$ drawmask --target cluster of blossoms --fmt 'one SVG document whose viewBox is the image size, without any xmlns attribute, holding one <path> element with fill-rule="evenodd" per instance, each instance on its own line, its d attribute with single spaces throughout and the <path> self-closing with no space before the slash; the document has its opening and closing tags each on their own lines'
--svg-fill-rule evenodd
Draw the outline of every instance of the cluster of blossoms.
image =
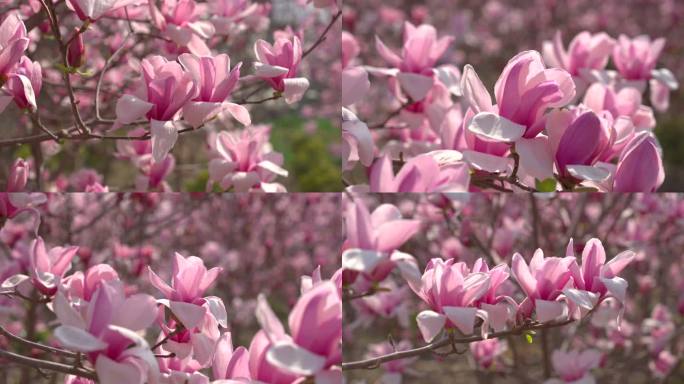
<svg viewBox="0 0 684 384">
<path fill-rule="evenodd" d="M 579 196 L 556 197 L 551 200 L 536 198 L 538 219 L 529 218 L 527 196 L 505 197 L 477 193 L 464 200 L 465 194 L 449 195 L 409 195 L 380 199 L 384 203 L 369 211 L 366 204 L 377 199 L 371 196 L 356 195 L 345 202 L 345 250 L 342 256 L 344 297 L 354 311 L 345 327 L 345 337 L 358 340 L 360 329 L 368 328 L 378 336 L 391 332 L 390 342 L 365 346 L 352 341 L 348 344 L 351 354 L 367 351 L 365 360 L 343 363 L 343 369 L 373 368 L 381 363 L 384 378 L 394 383 L 403 375 L 439 379 L 444 376 L 432 376 L 417 360 L 430 345 L 439 354 L 440 349 L 456 343 L 470 343 L 464 352 L 454 347 L 451 353 L 470 352 L 472 367 L 486 375 L 520 374 L 523 358 L 516 355 L 527 343 L 520 343 L 514 335 L 526 335 L 537 344 L 535 333 L 552 331 L 564 332 L 563 343 L 551 344 L 555 350 L 545 351 L 550 383 L 596 382 L 592 371 L 601 367 L 610 376 L 616 362 L 628 361 L 639 347 L 649 353 L 633 357 L 634 363 L 657 378 L 669 376 L 681 361 L 684 346 L 675 328 L 682 320 L 684 297 L 678 289 L 684 281 L 679 277 L 674 278 L 674 288 L 657 294 L 655 278 L 660 272 L 675 277 L 683 264 L 678 255 L 666 254 L 677 249 L 683 239 L 679 235 L 672 249 L 656 251 L 660 230 L 667 237 L 679 230 L 681 224 L 671 224 L 681 217 L 683 204 L 679 196 L 642 196 L 623 213 L 619 197 L 614 207 L 597 194 L 582 205 L 575 226 L 602 233 L 613 231 L 617 248 L 632 248 L 609 258 L 601 240 L 589 237 L 594 233 L 567 231 L 572 219 L 557 214 L 578 204 Z M 539 227 L 549 231 L 543 247 L 555 247 L 568 232 L 575 237 L 563 249 L 564 257 L 550 257 L 538 248 L 530 259 L 515 251 L 531 237 L 539 236 Z M 636 283 L 639 295 L 627 295 L 629 275 L 628 269 L 638 271 Z M 621 217 L 619 224 L 603 218 Z M 638 305 L 653 307 L 652 314 Z M 414 344 L 429 343 L 414 350 Z"/>
<path fill-rule="evenodd" d="M 665 44 L 664 38 L 652 40 L 647 36 L 629 37 L 622 35 L 616 40 L 604 33 L 583 32 L 574 37 L 566 51 L 559 32 L 553 41 L 543 42 L 543 54 L 532 50 L 521 52 L 509 60 L 495 83 L 493 97 L 472 65 L 466 64 L 461 70 L 452 64 L 438 65 L 454 39 L 449 36 L 439 37 L 436 29 L 429 24 L 415 25 L 405 21 L 401 53 L 397 53 L 376 37 L 375 50 L 389 67 L 364 66 L 356 59 L 360 52 L 360 43 L 349 33 L 343 34 L 343 86 L 343 109 L 344 167 L 348 172 L 358 165 L 366 169 L 367 182 L 351 183 L 354 190 L 377 192 L 457 192 L 486 189 L 526 191 L 587 190 L 607 192 L 653 192 L 664 182 L 662 151 L 653 131 L 656 125 L 653 109 L 643 103 L 643 94 L 649 89 L 651 106 L 660 112 L 669 109 L 669 91 L 678 89 L 678 83 L 671 71 L 656 66 Z M 363 101 L 370 87 L 369 75 L 385 79 L 396 109 L 379 122 L 366 122 L 354 113 L 355 104 Z M 395 175 L 393 164 L 397 161 L 401 167 Z M 607 69 L 610 57 L 616 69 Z"/>
<path fill-rule="evenodd" d="M 0 113 L 12 101 L 31 118 L 27 125 L 33 127 L 21 137 L 2 141 L 2 146 L 40 143 L 31 153 L 38 187 L 51 176 L 42 167 L 43 160 L 58 153 L 66 141 L 95 143 L 99 140 L 116 140 L 116 158 L 130 161 L 139 172 L 132 186 L 135 190 L 169 191 L 172 187 L 164 180 L 174 171 L 176 160 L 171 152 L 181 133 L 207 128 L 206 145 L 212 150 L 207 158 L 220 157 L 221 166 L 209 166 L 211 175 L 206 189 L 282 191 L 286 188 L 273 179 L 289 175 L 282 167 L 282 156 L 269 146 L 269 129 L 251 125 L 255 111 L 247 108 L 282 98 L 288 104 L 296 105 L 304 96 L 311 83 L 302 73 L 302 60 L 322 42 L 338 17 L 334 17 L 317 41 L 311 40 L 305 51 L 303 31 L 290 28 L 274 29 L 272 39 L 250 39 L 248 31 L 267 32 L 272 8 L 270 3 L 216 0 L 201 4 L 193 0 L 121 1 L 69 0 L 65 10 L 50 2 L 14 7 L 0 17 Z M 108 192 L 108 186 L 93 169 L 80 169 L 72 178 L 83 172 L 90 173 L 90 183 L 70 182 L 63 174 L 56 175 L 53 189 Z M 313 18 L 336 11 L 339 7 L 335 2 L 300 2 L 289 6 Z M 42 59 L 34 62 L 29 57 L 43 56 L 43 41 L 49 35 L 58 42 L 59 50 L 58 63 Z M 68 106 L 74 125 L 70 128 L 46 120 L 65 120 L 48 109 L 51 103 Z M 236 55 L 248 63 L 250 74 L 244 76 L 242 62 L 234 63 Z M 57 92 L 41 95 L 41 86 L 46 82 Z M 268 90 L 272 92 L 270 97 L 256 98 Z M 241 54 L 253 46 L 252 55 Z M 114 118 L 103 118 L 104 113 L 115 114 Z M 126 128 L 125 135 L 111 133 Z M 240 123 L 234 129 L 232 119 Z"/>
<path fill-rule="evenodd" d="M 292 305 L 284 304 L 289 308 L 288 325 L 284 326 L 269 305 L 265 294 L 260 294 L 250 312 L 239 314 L 230 312 L 246 309 L 224 304 L 224 299 L 208 292 L 221 292 L 230 271 L 220 267 L 208 268 L 203 258 L 175 253 L 169 270 L 149 264 L 154 250 L 144 247 L 137 249 L 120 244 L 114 247 L 114 264 L 92 262 L 94 250 L 87 246 L 48 247 L 42 237 L 37 236 L 27 244 L 26 237 L 36 236 L 18 227 L 26 223 L 12 218 L 2 232 L 3 246 L 10 250 L 17 262 L 2 265 L 0 291 L 4 318 L 19 315 L 19 307 L 12 304 L 22 300 L 52 319 L 44 324 L 50 328 L 50 343 L 41 347 L 66 360 L 60 364 L 44 361 L 44 368 L 70 374 L 63 379 L 66 384 L 111 383 L 170 383 L 188 382 L 200 384 L 240 382 L 282 383 L 302 382 L 308 379 L 324 384 L 341 383 L 342 320 L 341 269 L 329 279 L 322 278 L 320 266 L 310 275 L 299 278 Z M 255 316 L 260 328 L 251 340 L 231 329 L 240 317 L 246 315 L 253 324 Z M 118 262 L 135 257 L 149 260 L 128 271 Z M 7 359 L 7 342 L 17 342 L 17 335 L 6 339 L 0 338 L 0 355 Z M 12 321 L 2 321 L 2 336 L 12 335 L 9 330 L 18 330 Z M 226 255 L 222 253 L 217 259 L 227 268 L 234 268 L 225 262 Z M 248 347 L 232 345 L 238 340 L 248 340 Z M 154 296 L 142 291 L 146 285 L 158 293 Z M 46 213 L 43 226 L 51 222 L 50 214 Z M 129 282 L 130 273 L 137 277 L 135 285 Z M 205 254 L 216 253 L 215 249 L 201 252 Z M 279 314 L 285 309 L 279 304 Z"/>
</svg>

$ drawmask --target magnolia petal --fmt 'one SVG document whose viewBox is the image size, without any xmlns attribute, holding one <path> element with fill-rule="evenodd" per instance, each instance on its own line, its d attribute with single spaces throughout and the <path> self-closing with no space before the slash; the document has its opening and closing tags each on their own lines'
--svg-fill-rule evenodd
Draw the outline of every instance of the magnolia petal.
<svg viewBox="0 0 684 384">
<path fill-rule="evenodd" d="M 155 300 L 152 296 L 145 294 L 135 294 L 125 299 L 123 306 L 126 310 L 114 314 L 114 319 L 112 323 L 132 330 L 142 330 L 147 328 L 154 323 L 157 314 Z"/>
<path fill-rule="evenodd" d="M 600 296 L 596 293 L 584 290 L 580 290 L 572 288 L 568 288 L 562 291 L 567 298 L 582 308 L 590 310 L 594 308 L 598 302 Z"/>
<path fill-rule="evenodd" d="M 615 276 L 620 272 L 629 264 L 635 259 L 636 255 L 633 251 L 627 250 L 620 253 L 614 257 L 605 264 L 601 270 L 601 277 L 605 277 L 609 278 Z"/>
<path fill-rule="evenodd" d="M 465 65 L 461 79 L 461 89 L 465 99 L 473 110 L 473 111 L 478 112 L 491 111 L 493 108 L 491 96 L 484 85 L 479 78 L 471 64 Z"/>
<path fill-rule="evenodd" d="M 223 300 L 218 297 L 214 296 L 209 296 L 204 298 L 210 312 L 214 317 L 219 325 L 224 328 L 227 328 L 227 312 Z"/>
<path fill-rule="evenodd" d="M 610 176 L 610 172 L 603 168 L 597 166 L 575 165 L 567 165 L 566 168 L 569 173 L 574 177 L 583 180 L 591 181 L 596 182 L 601 182 L 607 180 Z"/>
<path fill-rule="evenodd" d="M 444 306 L 443 310 L 449 320 L 465 335 L 469 335 L 473 333 L 473 330 L 477 313 L 477 308 L 462 307 L 458 307 Z"/>
<path fill-rule="evenodd" d="M 520 161 L 520 168 L 525 172 L 539 180 L 544 180 L 553 177 L 553 158 L 549 150 L 549 139 L 543 136 L 539 136 L 531 139 L 522 138 L 516 141 L 516 151 L 519 155 Z"/>
<path fill-rule="evenodd" d="M 413 102 L 423 100 L 434 85 L 434 78 L 412 73 L 401 72 L 396 76 L 403 90 L 404 90 Z"/>
<path fill-rule="evenodd" d="M 426 310 L 419 313 L 416 317 L 417 325 L 425 342 L 431 342 L 443 329 L 447 319 L 448 318 L 444 315 L 430 310 Z"/>
<path fill-rule="evenodd" d="M 398 251 L 394 251 L 390 256 L 390 260 L 394 262 L 399 270 L 402 276 L 413 290 L 418 291 L 422 283 L 422 275 L 418 267 L 417 261 L 412 255 Z"/>
<path fill-rule="evenodd" d="M 536 299 L 535 301 L 536 315 L 538 321 L 543 323 L 552 321 L 564 316 L 567 316 L 568 309 L 566 304 L 562 302 Z"/>
<path fill-rule="evenodd" d="M 671 90 L 677 90 L 679 85 L 675 76 L 669 69 L 665 68 L 659 68 L 661 69 L 656 69 L 651 72 L 651 77 L 668 87 Z"/>
<path fill-rule="evenodd" d="M 342 269 L 354 270 L 368 273 L 372 272 L 379 263 L 386 258 L 386 254 L 377 251 L 357 249 L 348 249 L 343 252 L 342 257 Z"/>
<path fill-rule="evenodd" d="M 155 162 L 161 162 L 166 157 L 168 153 L 174 146 L 179 134 L 177 129 L 175 126 L 173 121 L 163 121 L 151 120 L 151 132 L 152 154 Z"/>
<path fill-rule="evenodd" d="M 129 383 L 133 384 L 138 383 L 143 383 L 144 373 L 138 365 L 130 363 L 119 363 L 109 358 L 104 354 L 100 354 L 97 358 L 95 368 L 98 375 L 98 381 L 102 384 L 112 384 Z"/>
<path fill-rule="evenodd" d="M 370 82 L 368 78 L 368 72 L 361 67 L 352 67 L 344 70 L 342 74 L 341 93 L 342 106 L 348 106 L 362 99 L 370 88 Z"/>
<path fill-rule="evenodd" d="M 600 280 L 606 287 L 609 293 L 614 297 L 621 303 L 625 301 L 627 286 L 628 288 L 628 284 L 626 280 L 617 276 L 610 278 L 601 277 Z"/>
<path fill-rule="evenodd" d="M 207 313 L 207 309 L 201 306 L 189 303 L 174 301 L 169 301 L 169 308 L 182 324 L 188 329 L 192 329 L 198 326 L 203 319 L 205 314 Z"/>
<path fill-rule="evenodd" d="M 488 112 L 480 112 L 473 117 L 468 127 L 469 131 L 486 141 L 503 142 L 514 142 L 521 138 L 525 132 L 526 127 L 511 121 L 494 113 Z"/>
<path fill-rule="evenodd" d="M 305 78 L 292 78 L 283 80 L 284 90 L 283 94 L 285 98 L 286 103 L 291 104 L 295 103 L 300 101 L 309 86 L 309 81 Z"/>
<path fill-rule="evenodd" d="M 463 153 L 464 160 L 474 169 L 493 173 L 507 173 L 511 171 L 513 166 L 513 159 L 506 157 L 502 157 L 470 150 L 465 150 Z"/>
<path fill-rule="evenodd" d="M 214 117 L 224 109 L 224 104 L 219 102 L 206 102 L 200 101 L 198 102 L 189 102 L 183 107 L 182 112 L 183 119 L 190 124 L 193 128 L 197 128 Z"/>
<path fill-rule="evenodd" d="M 123 124 L 129 124 L 143 117 L 154 105 L 135 96 L 129 94 L 125 94 L 117 101 L 116 108 L 116 120 Z"/>
<path fill-rule="evenodd" d="M 86 325 L 84 320 L 80 313 L 76 309 L 72 307 L 67 299 L 62 292 L 57 292 L 54 300 L 52 309 L 61 324 L 67 326 L 72 326 L 81 329 L 85 329 Z"/>
<path fill-rule="evenodd" d="M 233 103 L 225 102 L 227 103 L 223 103 L 226 111 L 232 115 L 236 120 L 245 126 L 251 125 L 251 117 L 247 108 L 241 105 Z"/>
<path fill-rule="evenodd" d="M 259 162 L 258 167 L 264 170 L 277 175 L 284 177 L 288 177 L 289 172 L 278 165 L 270 161 L 266 160 L 261 160 L 263 161 Z"/>
<path fill-rule="evenodd" d="M 199 363 L 203 366 L 207 365 L 213 357 L 214 352 L 216 345 L 216 340 L 211 339 L 207 334 L 201 333 L 192 333 L 190 338 L 191 338 L 193 357 Z"/>
<path fill-rule="evenodd" d="M 266 64 L 259 62 L 254 62 L 255 71 L 254 75 L 258 77 L 271 78 L 286 75 L 289 71 L 288 69 L 280 66 L 274 66 Z"/>
<path fill-rule="evenodd" d="M 271 364 L 286 371 L 294 373 L 298 375 L 304 375 L 308 376 L 313 375 L 322 370 L 326 363 L 326 358 L 313 353 L 289 341 L 281 341 L 275 343 L 268 351 L 266 357 L 267 361 Z"/>
<path fill-rule="evenodd" d="M 16 274 L 4 280 L 0 286 L 3 292 L 14 292 L 14 288 L 15 288 L 22 283 L 29 280 L 30 278 L 29 276 L 21 274 Z"/>
<path fill-rule="evenodd" d="M 255 311 L 255 316 L 260 326 L 269 338 L 274 339 L 279 339 L 285 336 L 285 331 L 282 324 L 271 308 L 264 294 L 260 293 L 257 299 L 257 303 Z"/>
<path fill-rule="evenodd" d="M 54 335 L 64 347 L 82 352 L 89 352 L 98 351 L 107 348 L 108 344 L 104 342 L 83 329 L 68 325 L 61 325 L 54 330 Z"/>
<path fill-rule="evenodd" d="M 482 303 L 481 308 L 487 313 L 489 322 L 492 328 L 496 332 L 501 332 L 506 330 L 509 316 L 508 304 L 504 303 L 492 304 Z"/>
</svg>

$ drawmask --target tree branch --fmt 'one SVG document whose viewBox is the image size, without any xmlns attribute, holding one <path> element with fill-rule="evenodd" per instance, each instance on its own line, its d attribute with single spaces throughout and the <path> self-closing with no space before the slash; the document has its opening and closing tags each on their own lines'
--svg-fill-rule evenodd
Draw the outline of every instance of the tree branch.
<svg viewBox="0 0 684 384">
<path fill-rule="evenodd" d="M 380 364 L 405 358 L 429 354 L 438 349 L 449 345 L 470 343 L 485 340 L 479 335 L 474 335 L 469 337 L 459 339 L 453 338 L 445 338 L 439 341 L 431 343 L 419 348 L 396 352 L 381 356 L 353 362 L 342 363 L 342 370 L 367 369 L 373 369 L 379 367 Z M 495 338 L 522 334 L 527 331 L 536 330 L 559 327 L 569 324 L 574 321 L 570 319 L 556 323 L 535 323 L 519 327 L 512 330 L 490 334 L 488 338 Z"/>
<path fill-rule="evenodd" d="M 4 358 L 13 362 L 32 368 L 49 370 L 81 377 L 96 381 L 97 379 L 97 375 L 93 370 L 81 367 L 73 366 L 25 356 L 4 350 L 5 349 L 0 349 L 0 357 Z"/>
</svg>

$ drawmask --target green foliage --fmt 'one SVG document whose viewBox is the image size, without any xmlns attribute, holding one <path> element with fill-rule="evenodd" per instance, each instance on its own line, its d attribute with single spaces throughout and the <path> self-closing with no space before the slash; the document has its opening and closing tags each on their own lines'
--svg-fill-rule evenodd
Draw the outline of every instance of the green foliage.
<svg viewBox="0 0 684 384">
<path fill-rule="evenodd" d="M 289 191 L 308 191 L 329 192 L 340 191 L 343 187 L 341 180 L 341 160 L 331 152 L 332 147 L 340 142 L 341 135 L 339 130 L 328 120 L 321 119 L 317 121 L 317 127 L 314 133 L 310 133 L 305 130 L 306 121 L 297 115 L 290 115 L 279 118 L 274 121 L 271 136 L 271 141 L 275 150 L 284 154 L 284 167 L 291 173 L 286 183 Z"/>
<path fill-rule="evenodd" d="M 556 189 L 556 179 L 552 178 L 548 178 L 546 179 L 541 181 L 537 180 L 535 180 L 535 186 L 538 192 L 554 192 Z"/>
</svg>

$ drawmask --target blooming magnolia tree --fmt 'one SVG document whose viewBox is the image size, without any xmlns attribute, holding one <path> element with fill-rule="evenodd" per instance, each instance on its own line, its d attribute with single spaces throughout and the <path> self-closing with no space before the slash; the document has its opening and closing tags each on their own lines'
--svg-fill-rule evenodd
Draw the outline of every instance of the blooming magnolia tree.
<svg viewBox="0 0 684 384">
<path fill-rule="evenodd" d="M 596 194 L 555 196 L 474 194 L 403 195 L 352 195 L 345 199 L 345 243 L 342 257 L 345 357 L 342 366 L 348 381 L 361 379 L 386 383 L 413 382 L 494 382 L 495 378 L 507 382 L 586 383 L 628 380 L 678 382 L 683 378 L 684 336 L 682 332 L 684 309 L 681 246 L 681 215 L 684 202 L 679 195 L 605 195 Z M 657 282 L 668 279 L 667 287 Z"/>
<path fill-rule="evenodd" d="M 414 7 L 411 16 L 417 23 L 403 19 L 402 7 L 373 5 L 352 1 L 348 6 L 347 31 L 343 32 L 343 86 L 342 91 L 345 182 L 354 190 L 376 192 L 456 192 L 486 190 L 509 191 L 545 191 L 654 192 L 665 179 L 662 150 L 654 132 L 657 126 L 656 113 L 666 112 L 670 105 L 670 92 L 679 89 L 674 73 L 659 63 L 667 41 L 659 36 L 613 34 L 584 31 L 572 37 L 546 28 L 547 40 L 534 45 L 512 42 L 520 51 L 506 58 L 507 63 L 496 69 L 494 85 L 481 81 L 482 68 L 492 72 L 491 64 L 474 54 L 477 64 L 467 54 L 454 60 L 457 40 L 464 44 L 462 36 L 454 36 L 443 18 L 435 16 L 442 23 L 435 27 L 428 22 L 433 11 L 427 7 Z M 361 14 L 361 7 L 371 15 L 364 19 L 383 20 L 397 27 L 392 30 L 369 28 Z M 453 23 L 461 22 L 473 12 L 466 6 L 456 10 Z M 495 7 L 506 8 L 501 2 L 491 1 L 483 12 Z M 400 32 L 401 42 L 386 43 L 394 38 Z M 564 27 L 560 22 L 553 30 Z M 554 10 L 559 6 L 543 6 Z"/>
<path fill-rule="evenodd" d="M 270 133 L 275 114 L 284 115 L 304 101 L 311 83 L 309 79 L 319 75 L 309 68 L 328 62 L 326 53 L 313 55 L 318 48 L 334 49 L 335 24 L 342 14 L 335 1 L 288 1 L 264 2 L 219 0 L 200 3 L 193 0 L 143 1 L 118 1 L 74 0 L 63 2 L 37 0 L 26 3 L 8 1 L 0 7 L 0 108 L 3 122 L 16 120 L 0 141 L 4 153 L 30 161 L 38 190 L 83 191 L 137 190 L 169 191 L 173 187 L 166 181 L 180 162 L 203 162 L 201 167 L 189 164 L 194 172 L 179 181 L 194 181 L 201 172 L 208 190 L 282 192 L 288 172 L 283 166 L 283 156 L 270 145 Z M 100 166 L 97 172 L 90 163 L 102 163 L 103 158 L 125 160 L 136 171 L 119 178 Z M 174 156 L 173 149 L 177 142 L 199 130 L 204 133 L 192 139 L 190 146 L 203 148 L 200 154 Z M 286 11 L 294 15 L 277 21 L 270 27 L 270 21 Z M 83 158 L 84 153 L 95 150 L 97 158 L 92 161 Z M 319 89 L 312 89 L 309 98 L 324 97 Z M 335 82 L 323 78 L 324 86 L 334 90 Z M 76 158 L 76 166 L 67 165 L 63 157 Z M 325 117 L 324 108 L 320 108 L 318 117 Z M 315 56 L 315 64 L 305 63 Z"/>
<path fill-rule="evenodd" d="M 334 254 L 341 245 L 337 197 L 327 195 L 297 195 L 277 197 L 221 196 L 154 195 L 74 194 L 46 196 L 32 208 L 40 217 L 39 227 L 31 215 L 19 214 L 7 221 L 0 232 L 4 257 L 0 266 L 0 359 L 6 368 L 2 370 L 3 380 L 11 382 L 118 383 L 289 383 L 294 382 L 341 383 L 342 331 L 341 271 L 336 271 Z M 298 221 L 299 215 L 316 216 L 313 222 Z"/>
</svg>

